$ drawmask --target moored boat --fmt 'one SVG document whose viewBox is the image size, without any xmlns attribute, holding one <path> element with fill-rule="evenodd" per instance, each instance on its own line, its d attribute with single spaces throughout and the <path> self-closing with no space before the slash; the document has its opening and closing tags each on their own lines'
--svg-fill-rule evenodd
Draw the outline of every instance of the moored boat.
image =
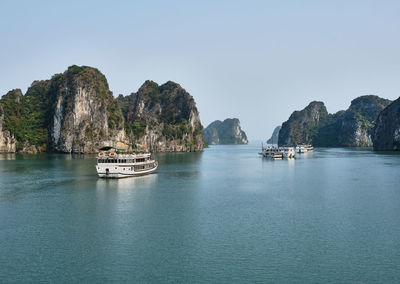
<svg viewBox="0 0 400 284">
<path fill-rule="evenodd" d="M 283 159 L 283 158 L 288 159 L 295 158 L 295 151 L 293 147 L 277 147 L 273 146 L 263 147 L 262 145 L 262 152 L 258 153 L 264 157 L 274 159 L 272 160 Z"/>
<path fill-rule="evenodd" d="M 127 154 L 121 153 L 125 149 L 114 147 L 103 147 L 98 154 L 96 168 L 99 177 L 104 178 L 121 178 L 137 176 L 142 175 L 149 174 L 153 172 L 157 169 L 158 165 L 157 161 L 151 158 L 151 153 L 146 152 L 144 153 Z"/>
<path fill-rule="evenodd" d="M 297 145 L 296 148 L 296 152 L 299 153 L 305 153 L 312 152 L 314 149 L 312 145 L 308 144 L 304 145 Z"/>
</svg>

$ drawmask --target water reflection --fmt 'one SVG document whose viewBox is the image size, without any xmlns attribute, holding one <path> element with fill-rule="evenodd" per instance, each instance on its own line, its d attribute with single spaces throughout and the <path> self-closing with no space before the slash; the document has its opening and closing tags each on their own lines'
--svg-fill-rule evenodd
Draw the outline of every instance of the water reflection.
<svg viewBox="0 0 400 284">
<path fill-rule="evenodd" d="M 315 282 L 350 282 L 355 279 L 370 280 L 369 282 L 394 282 L 398 278 L 400 221 L 398 214 L 400 205 L 400 156 L 378 155 L 373 152 L 350 149 L 316 149 L 314 153 L 301 155 L 295 160 L 270 161 L 266 159 L 260 161 L 258 145 L 242 146 L 217 146 L 206 149 L 204 153 L 158 154 L 160 165 L 156 174 L 116 180 L 98 179 L 95 169 L 96 158 L 91 155 L 72 155 L 50 154 L 44 160 L 32 155 L 1 155 L 11 157 L 9 161 L 0 161 L 0 244 L 3 252 L 0 256 L 0 274 L 6 282 L 16 282 L 21 279 L 67 282 L 73 274 L 79 282 L 130 281 L 135 282 L 189 282 L 193 279 L 203 282 L 260 282 L 266 279 L 270 282 L 309 282 L 319 276 Z"/>
<path fill-rule="evenodd" d="M 8 153 L 6 154 L 0 154 L 0 160 L 15 160 L 16 158 L 16 154 L 14 153 Z"/>
<path fill-rule="evenodd" d="M 119 191 L 124 190 L 128 190 L 138 188 L 152 188 L 157 181 L 158 175 L 157 173 L 153 173 L 147 175 L 134 177 L 130 178 L 125 178 L 116 180 L 117 184 L 117 188 Z"/>
<path fill-rule="evenodd" d="M 113 189 L 121 191 L 125 190 L 129 190 L 137 188 L 151 188 L 156 182 L 158 177 L 157 173 L 147 175 L 134 177 L 118 179 L 101 179 L 99 178 L 96 184 L 97 188 L 100 189 Z"/>
<path fill-rule="evenodd" d="M 295 158 L 289 158 L 291 159 L 287 159 L 287 162 L 290 168 L 292 168 L 295 164 Z"/>
<path fill-rule="evenodd" d="M 77 159 L 82 160 L 87 160 L 96 158 L 96 154 L 75 154 L 57 153 L 59 154 L 53 153 L 43 153 L 37 154 L 17 153 L 0 153 L 0 161 L 3 160 L 46 160 L 51 159 L 51 160 L 55 159 L 64 160 L 73 160 Z"/>
<path fill-rule="evenodd" d="M 323 157 L 324 158 L 328 157 L 330 158 L 334 157 L 334 158 L 363 157 L 363 158 L 367 157 L 371 157 L 375 156 L 375 152 L 372 151 L 372 148 L 318 148 L 312 153 L 314 158 L 319 158 Z"/>
<path fill-rule="evenodd" d="M 156 159 L 160 165 L 163 164 L 193 164 L 197 162 L 202 156 L 203 152 L 193 152 L 189 153 L 159 153 L 155 154 Z"/>
<path fill-rule="evenodd" d="M 296 154 L 295 158 L 298 159 L 310 159 L 315 158 L 314 153 L 315 152 L 311 152 L 309 153 L 296 153 Z"/>
<path fill-rule="evenodd" d="M 0 160 L 41 160 L 46 159 L 48 158 L 48 154 L 28 154 L 10 153 L 3 153 L 5 154 L 0 154 Z"/>
<path fill-rule="evenodd" d="M 157 183 L 158 175 L 154 173 L 149 175 L 118 179 L 98 179 L 96 183 L 96 199 L 99 207 L 103 207 L 105 204 L 108 208 L 112 208 L 109 218 L 112 219 L 112 226 L 117 226 L 120 222 L 124 223 L 124 220 L 118 220 L 118 212 L 133 210 L 149 202 L 149 198 L 151 195 L 151 190 L 155 188 Z"/>
</svg>

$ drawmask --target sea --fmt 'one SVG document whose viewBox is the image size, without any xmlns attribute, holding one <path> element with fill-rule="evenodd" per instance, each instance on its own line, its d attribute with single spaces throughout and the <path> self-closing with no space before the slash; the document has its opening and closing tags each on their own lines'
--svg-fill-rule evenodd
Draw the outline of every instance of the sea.
<svg viewBox="0 0 400 284">
<path fill-rule="evenodd" d="M 211 146 L 200 153 L 161 153 L 154 155 L 160 163 L 156 173 L 145 176 L 115 180 L 98 178 L 95 171 L 96 155 L 42 154 L 0 154 L 0 283 L 38 282 L 85 283 L 119 282 L 140 283 L 400 283 L 400 155 L 393 153 L 377 153 L 369 149 L 337 148 L 316 148 L 313 153 L 297 154 L 296 159 L 272 161 L 258 155 L 261 145 L 257 143 L 246 145 Z"/>
</svg>

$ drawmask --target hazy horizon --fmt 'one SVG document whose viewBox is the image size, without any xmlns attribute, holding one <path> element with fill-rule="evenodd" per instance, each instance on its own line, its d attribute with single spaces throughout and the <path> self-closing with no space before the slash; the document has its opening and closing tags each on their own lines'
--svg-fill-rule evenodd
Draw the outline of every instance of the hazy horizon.
<svg viewBox="0 0 400 284">
<path fill-rule="evenodd" d="M 302 109 L 314 100 L 323 101 L 330 113 L 347 108 L 352 100 L 358 96 L 372 94 L 393 100 L 400 96 L 400 40 L 398 36 L 400 3 L 395 1 L 336 1 L 332 3 L 324 3 L 317 1 L 284 1 L 278 3 L 269 1 L 205 1 L 194 3 L 183 1 L 154 1 L 143 3 L 133 3 L 126 1 L 110 3 L 95 1 L 59 3 L 44 1 L 37 3 L 26 1 L 1 1 L 0 6 L 0 27 L 2 43 L 0 47 L 1 68 L 0 73 L 0 96 L 12 89 L 21 88 L 24 93 L 33 81 L 48 79 L 54 74 L 63 72 L 71 65 L 85 65 L 97 68 L 105 75 L 114 96 L 127 95 L 137 90 L 147 79 L 162 84 L 170 80 L 178 83 L 194 97 L 204 128 L 213 121 L 234 117 L 240 119 L 241 125 L 250 140 L 265 140 L 269 138 L 274 128 L 288 118 L 293 111 Z"/>
</svg>

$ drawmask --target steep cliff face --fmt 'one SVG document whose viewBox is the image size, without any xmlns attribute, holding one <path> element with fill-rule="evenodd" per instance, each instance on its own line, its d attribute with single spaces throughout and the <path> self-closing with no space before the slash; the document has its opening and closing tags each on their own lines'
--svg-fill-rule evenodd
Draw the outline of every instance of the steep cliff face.
<svg viewBox="0 0 400 284">
<path fill-rule="evenodd" d="M 313 131 L 311 143 L 315 146 L 328 147 L 332 147 L 343 146 L 340 141 L 342 128 L 342 122 L 345 111 L 340 111 L 334 114 L 329 114 L 320 121 L 317 126 Z"/>
<path fill-rule="evenodd" d="M 379 115 L 376 121 L 376 124 L 373 131 L 373 144 L 374 150 L 379 151 L 400 151 L 400 98 L 399 98 L 385 108 Z"/>
<path fill-rule="evenodd" d="M 325 119 L 329 116 L 326 108 L 323 102 L 312 101 L 304 110 L 293 112 L 288 121 L 283 123 L 279 134 L 278 142 L 280 146 L 287 145 L 305 144 L 312 143 L 312 137 L 316 134 L 318 127 L 320 121 Z"/>
<path fill-rule="evenodd" d="M 223 121 L 217 120 L 210 124 L 203 130 L 203 134 L 204 140 L 205 141 L 210 145 L 213 145 L 224 144 L 220 142 L 220 137 L 218 129 L 219 129 Z"/>
<path fill-rule="evenodd" d="M 71 66 L 64 73 L 54 75 L 50 80 L 34 81 L 24 96 L 20 90 L 12 90 L 0 99 L 0 151 L 7 152 L 27 152 L 31 153 L 42 152 L 87 153 L 95 152 L 102 146 L 116 146 L 131 150 L 135 148 L 149 148 L 153 151 L 203 151 L 202 128 L 198 112 L 193 98 L 178 84 L 170 82 L 160 86 L 153 82 L 148 81 L 140 88 L 138 92 L 126 97 L 114 98 L 104 75 L 94 68 L 85 66 Z"/>
<path fill-rule="evenodd" d="M 339 145 L 349 147 L 372 147 L 372 134 L 376 119 L 381 111 L 390 104 L 391 100 L 384 99 L 377 96 L 369 95 L 359 97 L 353 100 L 349 108 L 340 119 L 341 121 L 341 128 L 339 134 Z"/>
<path fill-rule="evenodd" d="M 128 136 L 135 148 L 150 148 L 151 151 L 158 152 L 187 151 L 203 151 L 203 146 L 202 127 L 198 111 L 193 97 L 184 89 L 178 84 L 170 81 L 160 86 L 156 83 L 151 81 L 146 81 L 137 92 L 125 97 L 121 95 L 118 98 L 118 102 L 123 112 L 125 120 L 125 130 Z"/>
<path fill-rule="evenodd" d="M 16 151 L 16 142 L 14 137 L 15 136 L 10 133 L 10 131 L 3 129 L 4 119 L 4 112 L 2 107 L 0 104 L 0 153 L 2 152 L 6 152 L 11 153 Z"/>
<path fill-rule="evenodd" d="M 222 122 L 218 120 L 213 122 L 203 130 L 204 140 L 209 144 L 247 144 L 248 142 L 245 132 L 241 129 L 240 125 L 240 121 L 236 118 L 231 119 L 227 118 Z"/>
<path fill-rule="evenodd" d="M 315 146 L 336 147 L 372 147 L 372 135 L 375 121 L 379 114 L 391 101 L 372 95 L 368 95 L 359 97 L 353 100 L 349 108 L 345 111 L 340 111 L 334 114 L 328 114 L 325 108 L 314 108 L 314 112 L 321 111 L 321 115 L 312 117 L 311 110 L 305 111 L 308 107 L 304 110 L 300 112 L 294 112 L 287 122 L 284 123 L 280 132 L 286 140 L 278 144 L 291 145 L 296 144 L 311 143 Z"/>
<path fill-rule="evenodd" d="M 278 144 L 279 134 L 279 132 L 281 128 L 281 126 L 277 126 L 274 130 L 272 134 L 270 139 L 267 140 L 267 143 L 270 144 Z"/>
<path fill-rule="evenodd" d="M 65 73 L 54 76 L 51 80 L 54 86 L 50 93 L 54 100 L 51 115 L 50 133 L 51 149 L 61 152 L 71 153 L 82 153 L 95 152 L 100 147 L 106 145 L 128 148 L 128 140 L 125 134 L 123 116 L 112 93 L 109 89 L 107 81 L 104 75 L 94 68 L 86 67 L 71 66 Z"/>
<path fill-rule="evenodd" d="M 98 147 L 103 145 L 124 146 L 127 141 L 123 127 L 123 117 L 116 101 L 109 90 L 105 77 L 96 69 L 89 67 L 70 66 L 66 72 L 53 76 L 50 80 L 34 81 L 23 96 L 20 90 L 14 90 L 3 96 L 0 101 L 3 111 L 2 136 L 16 145 L 7 147 L 15 151 L 32 153 L 48 151 L 71 153 L 88 153 L 97 151 Z"/>
</svg>

